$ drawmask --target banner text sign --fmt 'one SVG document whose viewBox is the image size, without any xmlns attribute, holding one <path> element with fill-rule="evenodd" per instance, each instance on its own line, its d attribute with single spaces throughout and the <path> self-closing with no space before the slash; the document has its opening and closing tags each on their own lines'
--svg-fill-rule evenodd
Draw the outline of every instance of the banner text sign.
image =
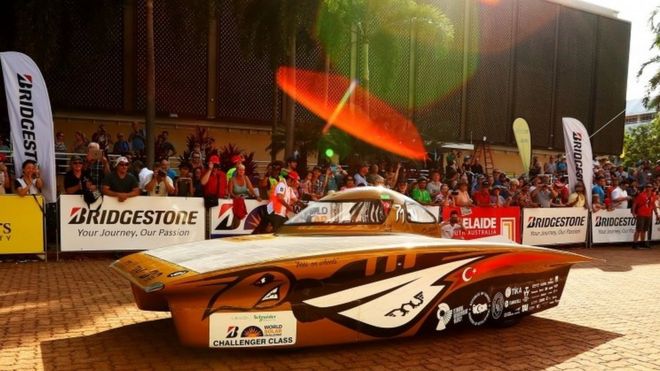
<svg viewBox="0 0 660 371">
<path fill-rule="evenodd" d="M 31 196 L 21 197 L 14 195 L 4 195 L 0 197 L 0 254 L 42 253 L 44 249 L 44 242 L 43 215 L 40 206 L 43 207 L 43 199 L 40 195 L 35 198 Z"/>
<path fill-rule="evenodd" d="M 205 240 L 205 211 L 202 198 L 164 197 L 134 197 L 122 202 L 113 197 L 104 196 L 102 207 L 96 211 L 93 204 L 91 209 L 85 204 L 82 197 L 77 195 L 62 195 L 60 199 L 61 251 L 96 251 L 141 250 L 188 242 Z"/>
<path fill-rule="evenodd" d="M 523 211 L 523 218 L 522 223 L 523 227 L 522 238 L 522 243 L 532 245 L 547 245 L 570 244 L 585 243 L 588 229 L 588 210 L 581 208 L 525 208 Z"/>
</svg>

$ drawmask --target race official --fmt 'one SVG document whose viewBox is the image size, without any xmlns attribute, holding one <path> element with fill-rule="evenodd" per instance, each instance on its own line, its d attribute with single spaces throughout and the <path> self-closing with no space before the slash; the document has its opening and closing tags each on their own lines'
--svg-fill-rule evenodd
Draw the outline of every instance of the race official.
<svg viewBox="0 0 660 371">
<path fill-rule="evenodd" d="M 267 214 L 255 229 L 253 233 L 256 234 L 265 232 L 269 224 L 272 226 L 273 232 L 277 232 L 282 225 L 287 221 L 287 212 L 294 212 L 294 205 L 298 200 L 295 190 L 299 185 L 300 178 L 296 171 L 292 171 L 287 174 L 286 181 L 280 181 L 270 195 L 267 207 Z"/>
</svg>

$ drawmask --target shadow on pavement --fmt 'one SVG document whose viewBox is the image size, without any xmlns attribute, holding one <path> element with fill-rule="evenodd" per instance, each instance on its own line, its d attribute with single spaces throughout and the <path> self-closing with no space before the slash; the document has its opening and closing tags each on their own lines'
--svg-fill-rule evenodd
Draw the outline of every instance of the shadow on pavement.
<svg viewBox="0 0 660 371">
<path fill-rule="evenodd" d="M 631 244 L 623 245 L 603 245 L 588 249 L 568 249 L 568 251 L 602 260 L 589 263 L 575 264 L 572 269 L 589 268 L 597 268 L 605 272 L 626 272 L 631 270 L 633 266 L 656 264 L 660 264 L 660 245 L 656 241 L 650 249 L 644 249 L 636 250 L 631 248 Z"/>
<path fill-rule="evenodd" d="M 582 326 L 532 316 L 525 319 L 516 326 L 505 329 L 490 328 L 453 330 L 443 334 L 374 342 L 298 349 L 223 349 L 196 349 L 183 347 L 179 343 L 171 319 L 166 319 L 144 322 L 86 336 L 41 342 L 43 367 L 47 370 L 66 369 L 113 369 L 117 368 L 138 369 L 289 369 L 293 368 L 310 369 L 347 369 L 379 367 L 388 369 L 453 368 L 464 365 L 482 369 L 543 369 L 558 364 L 623 335 Z"/>
</svg>

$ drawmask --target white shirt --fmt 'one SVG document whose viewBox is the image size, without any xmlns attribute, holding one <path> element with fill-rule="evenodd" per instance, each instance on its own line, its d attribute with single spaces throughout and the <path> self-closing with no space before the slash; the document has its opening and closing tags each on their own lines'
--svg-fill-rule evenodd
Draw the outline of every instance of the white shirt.
<svg viewBox="0 0 660 371">
<path fill-rule="evenodd" d="M 39 189 L 35 186 L 35 180 L 34 178 L 32 184 L 30 184 L 28 194 L 31 195 L 39 195 L 40 193 Z M 28 187 L 28 186 L 24 179 L 21 177 L 22 178 L 17 178 L 16 181 L 21 185 L 18 188 L 22 189 Z"/>
<path fill-rule="evenodd" d="M 447 224 L 442 224 L 440 228 L 441 230 L 442 237 L 450 239 L 454 238 L 455 234 L 457 230 L 461 230 L 461 224 L 457 223 L 453 225 L 450 223 L 445 223 Z"/>
<path fill-rule="evenodd" d="M 296 194 L 293 189 L 284 182 L 279 182 L 276 187 L 274 191 L 274 197 L 277 197 L 279 195 L 284 195 L 284 200 L 288 205 L 297 200 Z M 267 211 L 269 214 L 275 212 L 275 206 L 272 201 L 267 204 Z M 287 209 L 282 205 L 279 210 L 276 211 L 277 214 L 286 217 L 287 215 Z"/>
<path fill-rule="evenodd" d="M 627 199 L 623 201 L 619 202 L 616 202 L 617 199 L 623 197 L 628 197 L 627 191 L 623 190 L 619 187 L 617 187 L 612 191 L 611 196 L 613 202 L 614 208 L 621 209 L 629 208 L 628 207 L 628 201 Z"/>
<path fill-rule="evenodd" d="M 166 183 L 171 187 L 174 187 L 172 179 L 168 176 L 166 176 L 164 180 L 157 183 L 156 184 L 152 190 L 152 191 L 148 192 L 149 197 L 150 196 L 162 196 L 160 197 L 168 196 L 168 192 L 167 188 Z M 148 180 L 151 181 L 151 179 Z"/>
<path fill-rule="evenodd" d="M 142 168 L 138 174 L 139 188 L 141 191 L 146 192 L 146 184 L 150 182 L 153 175 L 153 171 L 146 167 Z"/>
</svg>

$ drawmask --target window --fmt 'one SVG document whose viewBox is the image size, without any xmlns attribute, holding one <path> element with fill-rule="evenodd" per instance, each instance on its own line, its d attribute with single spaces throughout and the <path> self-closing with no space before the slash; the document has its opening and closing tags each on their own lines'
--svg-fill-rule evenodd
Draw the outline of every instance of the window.
<svg viewBox="0 0 660 371">
<path fill-rule="evenodd" d="M 435 217 L 427 210 L 422 206 L 416 203 L 406 202 L 406 213 L 408 222 L 415 223 L 436 223 Z"/>
</svg>

